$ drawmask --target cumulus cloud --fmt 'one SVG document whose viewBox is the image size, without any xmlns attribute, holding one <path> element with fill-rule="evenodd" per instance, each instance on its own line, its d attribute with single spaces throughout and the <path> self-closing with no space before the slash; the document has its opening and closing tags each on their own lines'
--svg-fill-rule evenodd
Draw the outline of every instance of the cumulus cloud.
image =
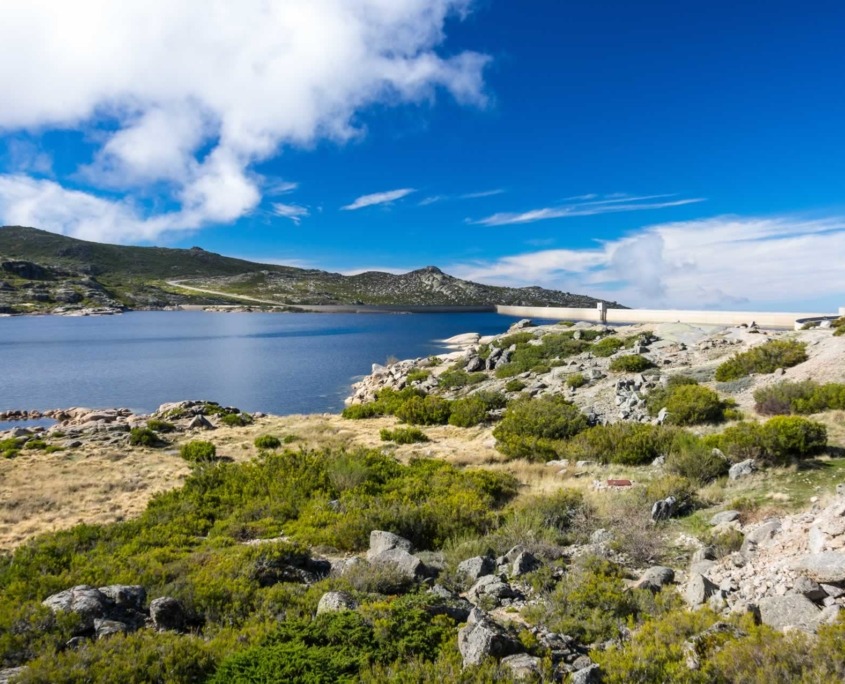
<svg viewBox="0 0 845 684">
<path fill-rule="evenodd" d="M 6 0 L 0 30 L 0 89 L 9 96 L 0 110 L 0 131 L 80 130 L 101 143 L 93 158 L 76 177 L 88 184 L 89 198 L 80 202 L 80 191 L 40 186 L 40 190 L 69 205 L 53 207 L 53 229 L 75 234 L 80 225 L 104 225 L 105 214 L 131 216 L 124 235 L 118 225 L 107 230 L 112 239 L 179 229 L 235 220 L 254 209 L 262 199 L 263 180 L 250 170 L 254 164 L 275 156 L 285 145 L 311 145 L 318 140 L 347 141 L 364 133 L 357 113 L 376 102 L 392 104 L 429 102 L 442 89 L 463 105 L 485 105 L 483 73 L 489 58 L 473 51 L 441 54 L 446 19 L 467 14 L 473 0 L 245 0 L 235 3 L 224 0 L 82 0 L 62 4 L 49 0 Z M 164 190 L 167 201 L 180 207 L 171 215 L 148 215 L 126 200 L 106 200 L 100 190 L 149 193 L 152 186 Z M 15 189 L 2 199 L 5 221 L 28 210 L 14 199 L 28 190 L 17 175 L 7 174 L 3 187 Z M 95 213 L 64 224 L 60 217 L 89 206 Z"/>
<path fill-rule="evenodd" d="M 348 205 L 342 207 L 343 210 L 350 211 L 358 210 L 367 207 L 391 203 L 415 192 L 415 190 L 410 188 L 402 188 L 389 191 L 374 193 L 361 196 Z"/>
<path fill-rule="evenodd" d="M 579 197 L 568 198 L 572 203 L 520 212 L 500 212 L 478 220 L 471 220 L 467 222 L 474 225 L 497 226 L 532 223 L 537 221 L 560 218 L 588 216 L 604 214 L 670 208 L 704 201 L 704 198 L 672 199 L 673 195 L 656 195 L 635 197 L 623 195 L 611 195 L 604 199 L 591 201 L 596 195 L 584 195 Z"/>
<path fill-rule="evenodd" d="M 791 216 L 766 218 L 722 216 L 700 220 L 662 224 L 645 228 L 621 239 L 600 243 L 596 247 L 578 250 L 543 250 L 505 256 L 494 261 L 461 263 L 450 266 L 449 271 L 465 278 L 504 285 L 521 286 L 539 283 L 552 287 L 615 299 L 628 305 L 659 308 L 732 308 L 745 305 L 764 308 L 788 302 L 801 302 L 834 311 L 845 303 L 845 276 L 838 255 L 845 254 L 845 216 L 813 221 Z"/>
</svg>

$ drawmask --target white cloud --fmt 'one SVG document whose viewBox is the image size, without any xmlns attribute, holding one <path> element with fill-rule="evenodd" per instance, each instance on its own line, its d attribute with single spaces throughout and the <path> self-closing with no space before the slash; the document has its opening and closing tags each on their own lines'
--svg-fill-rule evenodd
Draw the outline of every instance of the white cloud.
<svg viewBox="0 0 845 684">
<path fill-rule="evenodd" d="M 489 197 L 499 195 L 504 193 L 506 191 L 503 189 L 495 189 L 491 190 L 477 192 L 467 193 L 460 195 L 459 199 L 476 199 Z"/>
<path fill-rule="evenodd" d="M 593 199 L 593 194 L 570 199 L 575 203 L 520 212 L 502 212 L 477 220 L 471 220 L 467 222 L 474 225 L 497 226 L 531 223 L 538 221 L 559 218 L 588 216 L 604 214 L 669 208 L 702 202 L 703 198 L 678 199 L 672 200 L 670 195 L 656 195 L 635 197 L 621 196 L 611 196 L 605 199 L 594 201 L 580 201 L 584 199 Z"/>
<path fill-rule="evenodd" d="M 11 94 L 0 108 L 0 131 L 80 130 L 101 142 L 93 160 L 77 178 L 89 183 L 92 194 L 104 188 L 149 194 L 150 188 L 167 189 L 165 199 L 181 206 L 176 216 L 137 218 L 144 213 L 134 207 L 124 236 L 119 225 L 108 229 L 110 236 L 128 240 L 141 220 L 146 231 L 194 228 L 209 223 L 232 221 L 254 209 L 261 200 L 263 180 L 250 171 L 252 165 L 275 156 L 284 145 L 310 146 L 322 138 L 342 142 L 364 134 L 357 114 L 374 103 L 399 104 L 429 102 L 440 89 L 462 104 L 485 105 L 483 73 L 489 57 L 471 51 L 441 54 L 446 18 L 467 14 L 473 0 L 244 0 L 234 3 L 224 0 L 78 0 L 72 3 L 49 0 L 5 0 L 0 25 L 0 90 Z M 124 213 L 132 203 L 118 199 L 109 209 L 65 223 L 58 219 L 67 212 L 56 206 L 54 228 L 70 234 L 82 224 L 101 225 L 104 213 Z M 76 192 L 67 190 L 76 209 L 103 207 L 106 200 L 93 194 L 83 203 Z M 7 215 L 25 213 L 10 194 L 2 199 Z M 20 178 L 9 175 L 3 187 L 17 187 Z"/>
<path fill-rule="evenodd" d="M 289 219 L 297 225 L 299 225 L 302 218 L 309 216 L 310 213 L 307 207 L 293 204 L 277 203 L 273 203 L 272 208 L 275 215 Z"/>
<path fill-rule="evenodd" d="M 813 221 L 790 216 L 769 218 L 722 216 L 709 219 L 662 224 L 642 229 L 632 235 L 581 250 L 544 250 L 506 256 L 494 261 L 456 264 L 446 269 L 464 278 L 513 286 L 537 284 L 614 299 L 629 305 L 646 307 L 715 308 L 745 306 L 769 308 L 789 302 L 834 311 L 845 304 L 845 276 L 839 255 L 845 254 L 845 216 Z"/>
<path fill-rule="evenodd" d="M 467 193 L 456 195 L 434 195 L 425 198 L 418 203 L 418 206 L 422 207 L 446 201 L 479 199 L 494 196 L 504 193 L 504 188 L 484 191 Z"/>
<path fill-rule="evenodd" d="M 281 180 L 269 181 L 267 178 L 263 189 L 266 196 L 278 196 L 288 194 L 298 189 L 300 183 Z"/>
<path fill-rule="evenodd" d="M 350 204 L 342 207 L 343 210 L 351 211 L 371 206 L 386 204 L 396 201 L 416 191 L 410 188 L 405 188 L 382 192 L 374 193 L 361 196 L 356 199 Z"/>
</svg>

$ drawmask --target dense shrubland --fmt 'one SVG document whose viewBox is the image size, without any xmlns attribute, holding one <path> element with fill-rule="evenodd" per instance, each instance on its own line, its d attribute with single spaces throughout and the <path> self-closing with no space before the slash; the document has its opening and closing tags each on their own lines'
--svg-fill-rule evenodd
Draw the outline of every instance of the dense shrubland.
<svg viewBox="0 0 845 684">
<path fill-rule="evenodd" d="M 817 413 L 829 410 L 845 410 L 845 384 L 835 383 L 819 384 L 811 380 L 798 382 L 786 381 L 760 388 L 754 392 L 755 408 L 758 412 L 765 415 L 808 414 Z"/>
<path fill-rule="evenodd" d="M 787 339 L 781 340 L 775 339 L 756 346 L 746 351 L 735 354 L 716 368 L 715 379 L 720 382 L 730 381 L 753 374 L 769 374 L 780 368 L 790 368 L 807 360 L 806 344 L 795 340 Z"/>
</svg>

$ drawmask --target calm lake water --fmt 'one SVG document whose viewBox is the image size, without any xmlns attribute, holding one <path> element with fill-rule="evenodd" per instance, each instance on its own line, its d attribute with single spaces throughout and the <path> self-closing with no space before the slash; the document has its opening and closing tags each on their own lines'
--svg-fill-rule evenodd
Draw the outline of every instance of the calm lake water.
<svg viewBox="0 0 845 684">
<path fill-rule="evenodd" d="M 393 315 L 389 314 L 287 314 L 176 312 L 136 312 L 112 317 L 17 317 L 0 319 L 0 410 L 17 409 L 39 410 L 77 406 L 97 408 L 124 407 L 149 413 L 163 403 L 188 399 L 208 399 L 247 410 L 284 414 L 340 411 L 353 381 L 370 372 L 372 362 L 383 363 L 391 355 L 401 359 L 425 356 L 445 351 L 437 341 L 460 333 L 477 332 L 483 335 L 504 332 L 516 319 L 490 313 Z"/>
</svg>

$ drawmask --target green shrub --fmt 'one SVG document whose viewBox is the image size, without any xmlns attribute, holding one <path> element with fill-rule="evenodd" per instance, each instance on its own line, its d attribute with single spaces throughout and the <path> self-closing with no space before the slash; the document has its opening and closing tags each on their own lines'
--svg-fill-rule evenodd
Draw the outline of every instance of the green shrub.
<svg viewBox="0 0 845 684">
<path fill-rule="evenodd" d="M 568 376 L 566 380 L 567 386 L 577 389 L 587 384 L 588 382 L 587 378 L 581 373 L 575 373 Z"/>
<path fill-rule="evenodd" d="M 254 440 L 254 445 L 260 449 L 277 449 L 282 445 L 282 441 L 278 437 L 268 434 L 266 435 L 261 435 Z"/>
<path fill-rule="evenodd" d="M 356 404 L 352 404 L 344 408 L 341 414 L 343 418 L 350 419 L 365 419 L 374 417 L 379 415 L 378 407 L 375 402 L 368 402 L 370 403 Z"/>
<path fill-rule="evenodd" d="M 216 457 L 216 448 L 213 443 L 205 441 L 191 441 L 180 446 L 180 456 L 187 461 L 197 463 L 213 461 Z"/>
<path fill-rule="evenodd" d="M 176 427 L 172 423 L 162 420 L 153 418 L 147 421 L 147 428 L 156 432 L 163 433 L 171 433 L 176 431 Z"/>
<path fill-rule="evenodd" d="M 130 445 L 135 446 L 156 447 L 161 444 L 161 440 L 157 434 L 148 428 L 143 428 L 137 427 L 130 430 L 130 437 L 129 441 Z"/>
<path fill-rule="evenodd" d="M 841 317 L 832 322 L 833 331 L 834 336 L 840 336 L 845 335 L 845 317 Z"/>
<path fill-rule="evenodd" d="M 525 344 L 534 339 L 534 332 L 517 332 L 497 339 L 493 341 L 493 345 L 499 348 L 506 349 L 512 346 L 517 345 Z"/>
<path fill-rule="evenodd" d="M 508 381 L 505 385 L 505 391 L 510 392 L 520 392 L 527 387 L 525 383 L 518 379 L 515 378 Z"/>
<path fill-rule="evenodd" d="M 394 415 L 401 421 L 414 425 L 431 425 L 446 424 L 449 420 L 451 409 L 451 402 L 441 397 L 433 395 L 429 395 L 424 397 L 414 396 L 407 400 L 395 410 Z"/>
<path fill-rule="evenodd" d="M 502 420 L 494 430 L 493 434 L 497 441 L 497 449 L 511 458 L 526 458 L 530 460 L 550 460 L 558 454 L 562 446 L 559 442 L 574 436 L 588 427 L 587 419 L 575 405 L 558 396 L 547 396 L 534 399 L 518 399 L 509 405 Z"/>
<path fill-rule="evenodd" d="M 6 458 L 12 458 L 18 455 L 26 440 L 19 438 L 8 438 L 0 441 L 0 455 Z"/>
<path fill-rule="evenodd" d="M 772 373 L 779 368 L 790 368 L 807 360 L 806 344 L 793 340 L 771 340 L 743 352 L 738 353 L 717 367 L 715 377 L 716 381 L 723 382 L 740 378 L 754 373 L 761 374 L 767 374 Z"/>
<path fill-rule="evenodd" d="M 409 372 L 406 378 L 407 382 L 410 383 L 421 382 L 427 379 L 431 376 L 431 371 L 427 369 L 414 369 L 413 371 Z"/>
<path fill-rule="evenodd" d="M 243 427 L 252 424 L 253 420 L 251 415 L 246 413 L 240 412 L 242 413 L 230 413 L 223 415 L 220 419 L 223 424 L 229 427 Z"/>
<path fill-rule="evenodd" d="M 574 437 L 566 446 L 566 455 L 573 460 L 592 460 L 603 464 L 640 465 L 649 464 L 656 458 L 667 454 L 676 435 L 676 430 L 667 427 L 622 421 L 613 424 L 593 426 Z"/>
<path fill-rule="evenodd" d="M 549 372 L 552 363 L 579 353 L 588 348 L 589 344 L 586 340 L 593 338 L 597 331 L 582 331 L 582 339 L 574 339 L 575 331 L 570 330 L 562 333 L 552 333 L 541 336 L 539 344 L 529 344 L 528 340 L 534 337 L 518 342 L 509 362 L 496 368 L 495 376 L 499 378 L 506 378 L 515 376 L 525 372 L 531 372 L 540 374 Z"/>
<path fill-rule="evenodd" d="M 30 450 L 40 450 L 42 451 L 47 449 L 49 445 L 47 442 L 42 439 L 38 438 L 31 438 L 24 444 L 24 448 Z"/>
<path fill-rule="evenodd" d="M 416 397 L 423 398 L 427 395 L 421 388 L 411 387 L 407 387 L 401 390 L 394 390 L 390 388 L 386 388 L 379 391 L 376 395 L 375 407 L 378 413 L 384 415 L 395 415 L 397 411 L 408 401 Z"/>
<path fill-rule="evenodd" d="M 463 370 L 449 370 L 440 375 L 438 379 L 439 386 L 445 389 L 456 389 L 483 382 L 488 376 L 483 372 L 468 373 Z"/>
<path fill-rule="evenodd" d="M 801 459 L 816 455 L 824 451 L 827 445 L 827 432 L 824 425 L 798 416 L 777 416 L 763 424 L 748 422 L 739 423 L 727 428 L 721 433 L 704 438 L 704 443 L 709 446 L 718 448 L 735 460 L 741 460 L 749 458 L 759 459 L 772 465 L 782 465 L 794 458 Z"/>
<path fill-rule="evenodd" d="M 704 485 L 720 477 L 727 475 L 730 465 L 727 459 L 714 452 L 713 447 L 708 446 L 692 435 L 685 435 L 675 440 L 665 464 L 667 471 L 683 477 L 700 485 Z"/>
<path fill-rule="evenodd" d="M 668 411 L 667 422 L 676 425 L 696 425 L 704 423 L 715 423 L 724 421 L 724 404 L 717 393 L 705 387 L 697 385 L 683 385 L 672 388 L 665 405 Z"/>
<path fill-rule="evenodd" d="M 429 438 L 423 432 L 417 428 L 398 428 L 391 430 L 385 428 L 380 430 L 380 437 L 382 441 L 392 441 L 398 444 L 406 444 L 428 442 Z"/>
<path fill-rule="evenodd" d="M 604 338 L 593 344 L 590 350 L 595 356 L 602 357 L 607 357 L 611 356 L 621 349 L 624 345 L 624 341 L 614 336 Z"/>
<path fill-rule="evenodd" d="M 636 373 L 644 371 L 654 367 L 654 364 L 646 358 L 638 354 L 629 354 L 617 357 L 612 360 L 609 366 L 610 371 L 621 372 Z"/>
<path fill-rule="evenodd" d="M 797 382 L 783 381 L 776 384 L 760 388 L 754 392 L 755 410 L 764 415 L 787 415 L 791 413 L 805 414 L 822 412 L 828 410 L 845 410 L 845 384 L 831 383 L 821 385 L 811 380 Z"/>
<path fill-rule="evenodd" d="M 470 396 L 453 401 L 451 407 L 451 413 L 448 421 L 450 425 L 468 428 L 483 423 L 487 418 L 488 409 L 486 404 L 483 399 L 475 396 Z"/>
</svg>

